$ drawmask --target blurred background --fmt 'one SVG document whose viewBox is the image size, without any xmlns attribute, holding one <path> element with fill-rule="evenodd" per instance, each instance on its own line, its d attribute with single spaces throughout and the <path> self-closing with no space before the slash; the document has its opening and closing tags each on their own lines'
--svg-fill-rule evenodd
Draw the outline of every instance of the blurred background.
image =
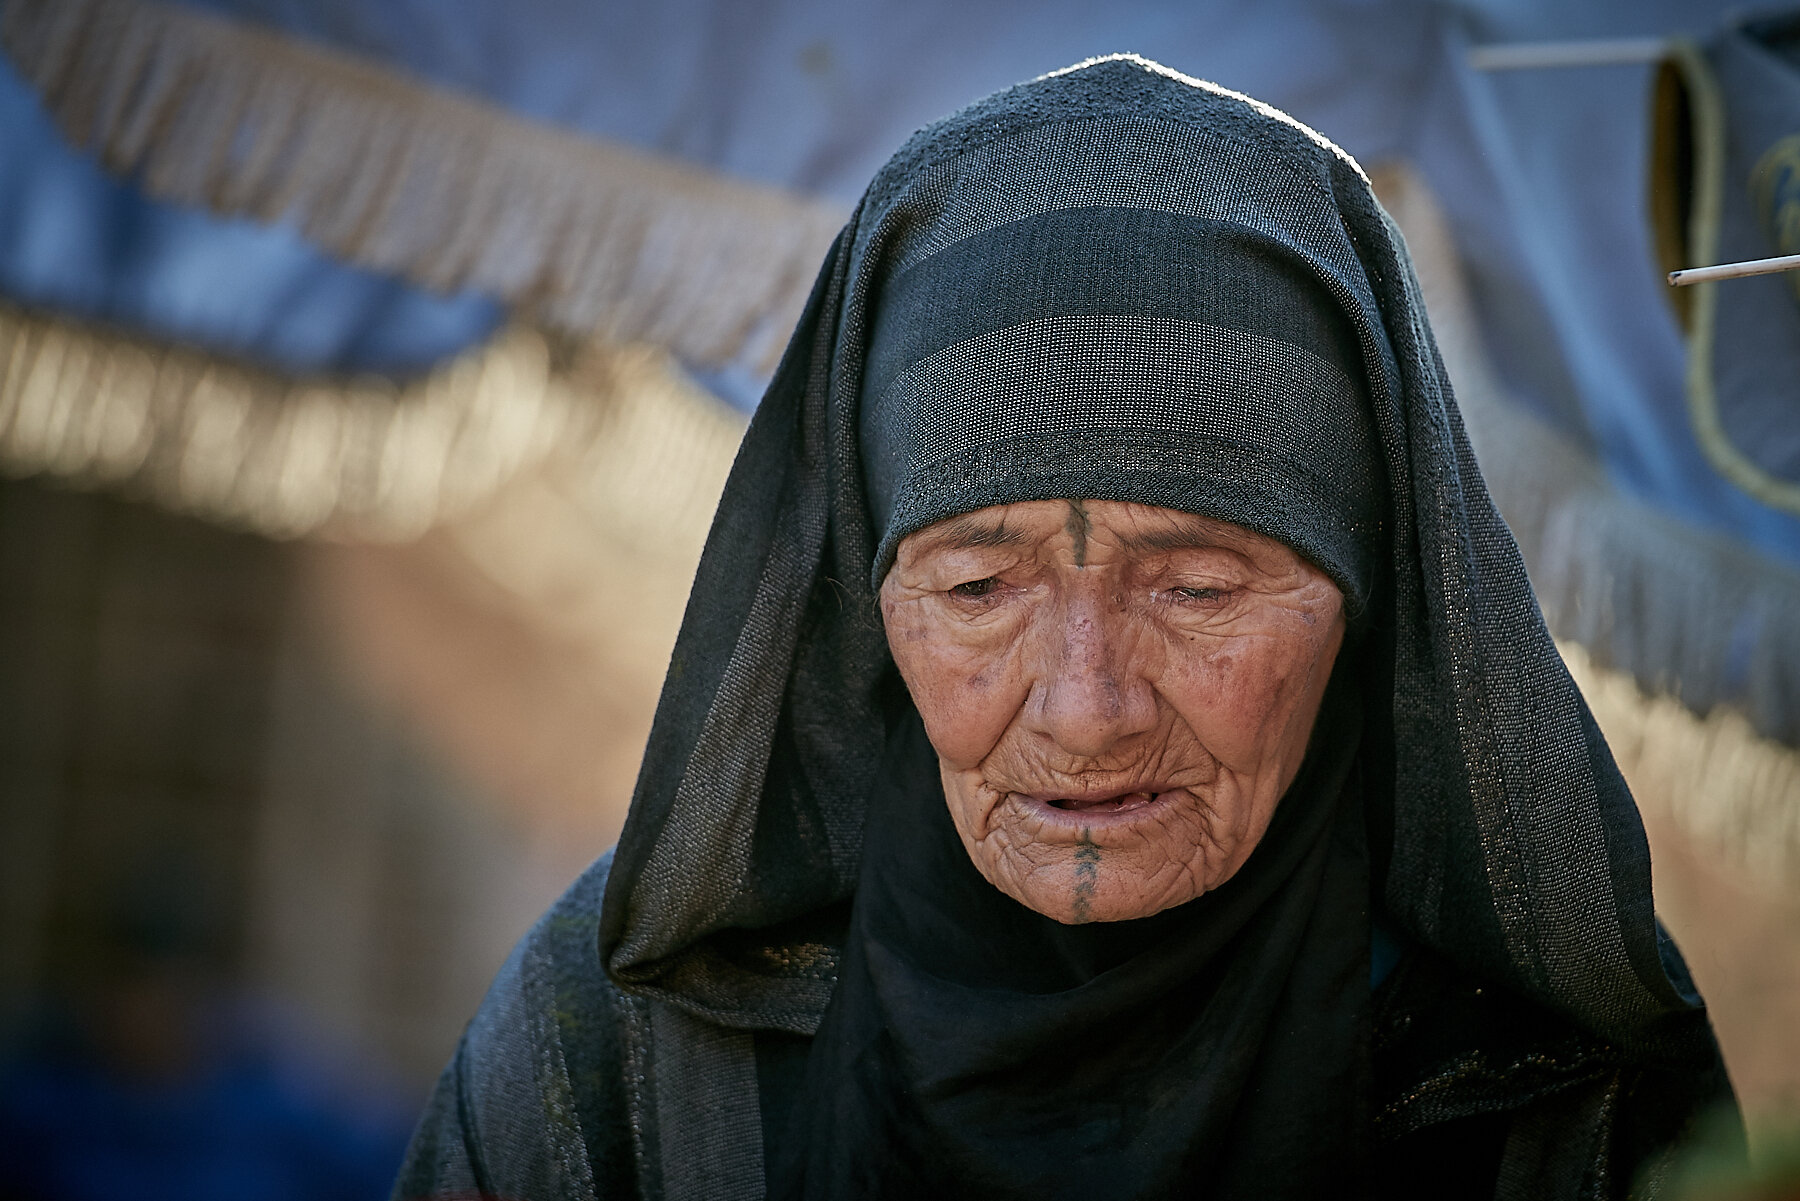
<svg viewBox="0 0 1800 1201">
<path fill-rule="evenodd" d="M 1705 988 L 1759 1147 L 1777 1147 L 1800 1119 L 1800 273 L 1671 290 L 1664 270 L 1800 251 L 1800 15 L 1743 20 L 1704 0 L 1169 0 L 862 3 L 820 0 L 0 0 L 0 1197 L 382 1198 L 425 1093 L 511 943 L 619 829 L 693 567 L 734 449 L 828 243 L 874 170 L 914 128 L 992 90 L 1102 52 L 1135 51 L 1282 106 L 1357 155 L 1408 238 L 1485 474 L 1525 553 L 1547 617 L 1638 795 L 1654 849 L 1658 905 Z"/>
</svg>

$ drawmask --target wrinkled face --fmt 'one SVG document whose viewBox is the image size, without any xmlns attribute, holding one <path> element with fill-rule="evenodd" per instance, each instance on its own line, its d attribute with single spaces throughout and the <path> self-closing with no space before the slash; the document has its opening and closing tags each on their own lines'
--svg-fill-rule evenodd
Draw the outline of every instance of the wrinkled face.
<svg viewBox="0 0 1800 1201">
<path fill-rule="evenodd" d="M 972 860 L 989 882 L 1031 909 L 1065 923 L 1137 919 L 1192 899 L 1228 881 L 1255 848 L 1299 766 L 1344 632 L 1341 594 L 1328 577 L 1280 543 L 1230 524 L 1141 504 L 1070 500 L 1000 505 L 938 523 L 905 538 L 880 593 L 888 643 L 937 753 L 953 821 Z"/>
</svg>

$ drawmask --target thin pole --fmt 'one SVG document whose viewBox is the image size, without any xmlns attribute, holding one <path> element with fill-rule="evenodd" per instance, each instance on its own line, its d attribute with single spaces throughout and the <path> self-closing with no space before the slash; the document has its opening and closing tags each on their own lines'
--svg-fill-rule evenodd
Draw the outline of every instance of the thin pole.
<svg viewBox="0 0 1800 1201">
<path fill-rule="evenodd" d="M 1653 62 L 1663 57 L 1667 47 L 1666 38 L 1624 38 L 1552 42 L 1494 43 L 1472 47 L 1469 52 L 1469 64 L 1473 69 L 1483 71 L 1637 64 Z"/>
<path fill-rule="evenodd" d="M 1789 255 L 1673 271 L 1667 277 L 1669 284 L 1677 286 L 1685 286 L 1711 281 L 1746 277 L 1800 269 L 1800 254 Z"/>
</svg>

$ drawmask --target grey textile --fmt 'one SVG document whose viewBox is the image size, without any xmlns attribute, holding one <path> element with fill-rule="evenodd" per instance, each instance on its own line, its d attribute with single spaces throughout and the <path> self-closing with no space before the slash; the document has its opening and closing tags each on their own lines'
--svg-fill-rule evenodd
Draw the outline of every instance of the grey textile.
<svg viewBox="0 0 1800 1201">
<path fill-rule="evenodd" d="M 1234 522 L 1294 545 L 1331 574 L 1359 613 L 1382 549 L 1385 505 L 1358 340 L 1306 260 L 1228 220 L 1191 213 L 1196 197 L 1179 189 L 1180 165 L 1192 148 L 1165 145 L 1168 195 L 1129 196 L 1010 219 L 1006 209 L 971 215 L 950 195 L 936 219 L 904 235 L 878 296 L 862 390 L 859 440 L 874 528 L 880 533 L 870 584 L 877 589 L 901 537 L 937 520 L 998 503 L 1069 496 L 1150 503 Z M 1022 206 L 1055 198 L 1088 203 L 1118 194 L 1108 172 L 1130 173 L 1141 186 L 1159 183 L 1125 152 L 1133 133 L 1098 123 L 1060 134 L 1080 147 L 1079 162 L 1095 179 L 1077 188 L 1066 171 L 1034 178 L 1014 156 L 1070 152 L 1024 143 L 965 162 L 960 190 L 980 195 L 1004 190 Z M 940 246 L 948 226 L 957 240 Z"/>
<path fill-rule="evenodd" d="M 681 1014 L 674 1007 L 621 994 L 601 969 L 596 949 L 600 902 L 613 858 L 609 853 L 592 866 L 542 919 L 503 968 L 424 1112 L 393 1193 L 395 1201 L 471 1201 L 476 1197 L 542 1201 L 588 1198 L 736 1198 L 761 1196 L 760 1149 L 741 1121 L 761 1100 L 743 1079 L 754 1068 L 742 1035 Z M 1464 980 L 1459 996 L 1447 995 L 1442 964 L 1403 960 L 1377 1022 L 1377 1048 L 1423 1029 L 1447 1058 L 1405 1061 L 1379 1091 L 1391 1097 L 1376 1121 L 1390 1162 L 1404 1161 L 1409 1139 L 1440 1124 L 1522 1105 L 1523 1115 L 1506 1127 L 1496 1197 L 1509 1201 L 1619 1196 L 1625 1186 L 1613 1161 L 1667 1166 L 1669 1129 L 1658 1129 L 1657 1110 L 1681 1112 L 1682 1092 L 1669 1078 L 1628 1071 L 1618 1052 L 1574 1029 L 1543 1031 L 1544 1017 L 1506 1003 L 1501 991 Z M 1480 1058 L 1470 1061 L 1468 1039 L 1442 1038 L 1441 1015 L 1458 1010 L 1479 1035 Z M 1448 1188 L 1437 1166 L 1426 1165 L 1420 1196 L 1434 1198 L 1475 1192 Z M 592 1177 L 569 1174 L 570 1155 L 584 1155 Z M 691 1069 L 701 1065 L 725 1071 L 715 1079 L 697 1081 Z M 1620 1135 L 1639 1130 L 1639 1145 L 1620 1152 Z M 580 1150 L 566 1140 L 571 1125 L 580 1131 Z M 556 1061 L 568 1067 L 567 1076 L 543 1070 Z M 664 1117 L 684 1128 L 665 1132 Z"/>
<path fill-rule="evenodd" d="M 872 308 L 895 263 L 920 263 L 981 232 L 1095 203 L 1216 224 L 1282 247 L 1342 309 L 1360 370 L 1359 388 L 1319 395 L 1361 397 L 1385 473 L 1380 538 L 1321 539 L 1315 559 L 1380 552 L 1370 566 L 1368 628 L 1392 705 L 1365 713 L 1364 765 L 1385 791 L 1370 850 L 1386 881 L 1381 901 L 1423 961 L 1442 962 L 1457 981 L 1530 1002 L 1606 1057 L 1702 1074 L 1718 1062 L 1698 999 L 1652 916 L 1647 847 L 1629 794 L 1544 628 L 1511 537 L 1488 501 L 1432 341 L 1404 249 L 1354 162 L 1316 134 L 1253 102 L 1129 57 L 1097 61 L 999 94 L 915 136 L 878 177 L 831 254 L 782 366 L 747 434 L 698 573 L 600 915 L 597 944 L 606 975 L 558 1002 L 574 1014 L 610 1011 L 614 1029 L 550 1032 L 566 1058 L 612 1057 L 611 1091 L 586 1110 L 585 1129 L 629 1129 L 634 1169 L 585 1140 L 595 1172 L 626 1173 L 645 1196 L 757 1195 L 744 1116 L 742 1031 L 814 1032 L 833 994 L 842 908 L 857 880 L 864 807 L 884 745 L 883 698 L 895 684 L 871 587 L 882 531 L 870 517 L 859 438 Z M 535 1077 L 555 1116 L 557 1073 L 539 1050 Z M 1508 1163 L 1549 1163 L 1523 1128 Z M 708 1122 L 724 1113 L 718 1131 L 675 1136 L 657 1121 Z M 1430 1102 L 1405 1121 L 1428 1124 L 1467 1113 Z M 425 1131 L 440 1131 L 452 1092 L 442 1091 Z M 558 909 L 576 930 L 593 930 L 573 901 Z M 415 1152 L 410 1180 L 431 1180 L 428 1156 Z M 1322 532 L 1343 517 L 1335 508 L 1313 515 Z M 682 1067 L 710 1060 L 724 1076 L 707 1077 Z M 489 1039 L 468 1056 L 493 1065 Z M 598 1061 L 568 1077 L 592 1083 Z M 1313 354 L 1343 371 L 1343 355 Z"/>
<path fill-rule="evenodd" d="M 393 1194 L 398 1201 L 420 1198 L 551 1198 L 586 1201 L 637 1190 L 644 1132 L 638 1115 L 648 1111 L 638 1032 L 645 1008 L 607 988 L 592 963 L 597 913 L 611 858 L 608 854 L 589 870 L 541 920 L 504 965 L 447 1069 L 419 1126 Z M 634 1117 L 597 1125 L 582 1118 L 598 1110 Z"/>
</svg>

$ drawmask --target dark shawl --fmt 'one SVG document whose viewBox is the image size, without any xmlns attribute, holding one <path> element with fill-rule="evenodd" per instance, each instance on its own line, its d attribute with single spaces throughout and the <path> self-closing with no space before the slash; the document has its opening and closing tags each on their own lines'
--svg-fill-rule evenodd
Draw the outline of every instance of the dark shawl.
<svg viewBox="0 0 1800 1201">
<path fill-rule="evenodd" d="M 1194 1071 L 1150 1073 L 1168 1106 L 1093 1072 L 1089 1082 L 1119 1116 L 1091 1143 L 1126 1195 L 1182 1181 L 1233 1196 L 1265 1169 L 1276 1194 L 1308 1195 L 1334 1161 L 1353 1176 L 1369 1145 L 1367 1032 L 1381 1042 L 1386 1018 L 1366 1012 L 1370 898 L 1403 937 L 1446 1013 L 1462 1004 L 1477 1038 L 1503 1039 L 1517 998 L 1578 1061 L 1595 1045 L 1621 1060 L 1716 1077 L 1718 1059 L 1697 995 L 1653 917 L 1647 847 L 1631 797 L 1542 623 L 1513 540 L 1486 495 L 1430 334 L 1405 249 L 1355 162 L 1320 136 L 1265 106 L 1134 58 L 1113 57 L 1004 91 L 914 136 L 877 177 L 834 249 L 734 466 L 698 573 L 598 922 L 605 981 L 570 989 L 551 1020 L 529 999 L 531 946 L 582 946 L 564 915 L 525 945 L 483 1013 L 491 1027 L 514 1005 L 540 1032 L 508 1044 L 533 1055 L 550 1131 L 571 1130 L 552 1178 L 599 1179 L 605 1117 L 571 1112 L 576 1059 L 615 1044 L 641 1192 L 726 1197 L 763 1165 L 749 1032 L 812 1036 L 811 1085 L 776 1145 L 778 1187 L 827 1196 L 874 1169 L 897 1116 L 945 1131 L 958 1112 L 987 1124 L 937 1164 L 930 1138 L 909 1148 L 921 1182 L 976 1181 L 1021 1145 L 1059 1153 L 1046 1123 L 1005 1130 L 1010 1114 L 958 1099 L 1025 1096 L 1056 1031 L 1092 1021 L 1083 1004 L 1143 1006 Z M 1263 845 L 1226 889 L 1148 922 L 1059 934 L 1013 906 L 1013 943 L 1055 956 L 984 957 L 978 928 L 950 946 L 898 924 L 912 864 L 943 886 L 938 930 L 953 930 L 956 905 L 1002 914 L 941 840 L 948 823 L 883 637 L 874 591 L 895 539 L 931 519 L 1005 500 L 1064 495 L 1139 499 L 1221 516 L 1286 540 L 1336 577 L 1358 616 L 1307 763 Z M 1307 414 L 1226 427 L 1271 388 L 1252 364 L 1216 396 L 1190 371 L 1191 412 L 1158 396 L 1146 421 L 1023 421 L 920 450 L 914 433 L 959 374 L 887 410 L 902 375 L 985 332 L 911 317 L 882 329 L 881 306 L 926 315 L 933 303 L 897 300 L 908 270 L 1017 234 L 1020 248 L 987 259 L 1019 266 L 1061 222 L 1113 241 L 1087 269 L 1120 268 L 1099 296 L 1050 262 L 1032 312 L 991 314 L 988 333 L 1054 320 L 1178 319 L 1307 351 L 1289 378 L 1324 380 L 1305 394 L 1337 441 L 1307 434 Z M 1405 1130 L 1479 1110 L 1504 1054 L 1456 1038 L 1443 1091 L 1409 1100 Z M 1041 1011 L 1015 1047 L 919 1025 L 956 990 L 1009 994 L 970 1021 L 991 1035 L 1021 998 Z M 447 1079 L 458 1112 L 489 1103 L 513 1131 L 523 1116 L 478 1081 L 507 1074 L 494 1054 L 467 1046 Z M 1117 258 L 1141 235 L 1158 247 L 1186 239 L 1205 253 L 1186 265 L 1155 253 L 1135 266 L 1161 280 L 1144 303 L 1120 302 L 1134 266 Z M 1079 409 L 1080 353 L 1014 353 Z M 1230 1036 L 1192 1016 L 1195 1006 L 1244 1019 L 1232 989 L 1250 989 L 1270 1011 Z M 1258 315 L 1231 262 L 1293 298 Z M 989 286 L 941 305 L 949 313 L 1008 302 Z M 577 1014 L 610 1006 L 617 1026 L 581 1035 Z M 950 1057 L 951 1083 L 915 1054 L 908 1042 Z M 1146 1064 L 1144 1046 L 1105 1050 L 1132 1072 Z M 845 1087 L 843 1122 L 815 1094 Z M 892 799 L 885 824 L 864 821 L 874 796 Z M 898 976 L 877 963 L 894 942 L 906 953 Z M 895 989 L 931 988 L 894 1009 Z M 1518 1177 L 1516 1195 L 1550 1194 Z"/>
<path fill-rule="evenodd" d="M 793 1198 L 1315 1196 L 1356 1178 L 1368 1134 L 1370 886 L 1357 765 L 1366 674 L 1359 660 L 1372 584 L 1385 551 L 1385 474 L 1364 381 L 1366 349 L 1327 274 L 1289 244 L 1217 215 L 1189 187 L 1186 147 L 1122 122 L 1061 123 L 958 156 L 954 173 L 905 179 L 861 251 L 850 291 L 870 330 L 859 386 L 858 451 L 876 549 L 868 586 L 878 588 L 901 537 L 934 521 L 1002 502 L 1069 497 L 1143 502 L 1232 521 L 1294 546 L 1336 579 L 1356 620 L 1357 645 L 1341 657 L 1303 769 L 1245 869 L 1209 895 L 1146 920 L 1071 928 L 1027 910 L 983 879 L 953 831 L 927 740 L 905 696 L 892 698 L 884 760 L 872 780 L 858 882 L 835 993 L 816 1036 L 793 1112 L 769 1112 L 773 1195 Z"/>
</svg>

